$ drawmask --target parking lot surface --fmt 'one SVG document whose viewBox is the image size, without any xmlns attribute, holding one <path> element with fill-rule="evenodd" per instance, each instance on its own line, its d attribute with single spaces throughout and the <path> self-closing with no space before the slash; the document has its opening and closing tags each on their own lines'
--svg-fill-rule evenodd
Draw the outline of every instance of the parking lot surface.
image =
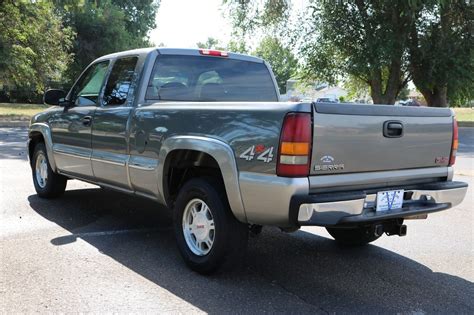
<svg viewBox="0 0 474 315">
<path fill-rule="evenodd" d="M 474 218 L 473 177 L 474 129 L 460 127 L 460 146 L 455 179 L 469 182 L 470 186 L 466 200 L 456 208 L 430 215 L 428 220 L 407 221 L 408 233 L 406 237 L 383 237 L 365 248 L 339 248 L 323 228 L 309 227 L 288 235 L 275 228 L 265 228 L 259 236 L 250 238 L 246 263 L 244 269 L 203 277 L 187 269 L 179 256 L 174 240 L 169 211 L 150 201 L 125 195 L 74 180 L 69 181 L 65 196 L 54 200 L 39 199 L 35 194 L 25 150 L 26 128 L 0 128 L 0 313 L 33 312 L 208 313 L 390 313 L 414 314 L 435 313 L 474 314 Z"/>
</svg>

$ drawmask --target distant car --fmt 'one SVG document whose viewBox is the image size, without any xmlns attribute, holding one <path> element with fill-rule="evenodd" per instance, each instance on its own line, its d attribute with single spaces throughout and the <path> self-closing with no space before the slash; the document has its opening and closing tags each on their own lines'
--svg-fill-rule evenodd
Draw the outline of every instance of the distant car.
<svg viewBox="0 0 474 315">
<path fill-rule="evenodd" d="M 316 101 L 318 104 L 319 102 L 326 103 L 338 103 L 338 100 L 334 98 L 329 98 L 325 97 L 327 98 L 317 98 Z"/>
<path fill-rule="evenodd" d="M 411 106 L 420 107 L 421 105 L 420 103 L 415 100 L 407 100 L 405 101 L 401 101 L 398 103 L 402 106 Z"/>
</svg>

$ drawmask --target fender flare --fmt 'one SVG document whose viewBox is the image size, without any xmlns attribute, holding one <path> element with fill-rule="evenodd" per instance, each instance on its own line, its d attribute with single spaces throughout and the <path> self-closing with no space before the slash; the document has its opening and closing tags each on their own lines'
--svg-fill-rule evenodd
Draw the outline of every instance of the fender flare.
<svg viewBox="0 0 474 315">
<path fill-rule="evenodd" d="M 50 126 L 44 123 L 33 123 L 30 127 L 28 133 L 29 138 L 32 133 L 37 132 L 41 133 L 43 137 L 46 148 L 49 163 L 54 173 L 55 172 L 57 171 L 53 149 L 53 145 L 51 131 Z"/>
<path fill-rule="evenodd" d="M 239 175 L 233 150 L 229 145 L 222 141 L 212 138 L 197 136 L 173 136 L 165 140 L 161 146 L 158 161 L 158 174 L 162 174 L 162 179 L 158 181 L 158 190 L 161 194 L 162 200 L 166 200 L 164 194 L 164 165 L 168 154 L 175 150 L 189 150 L 200 151 L 208 154 L 216 160 L 218 164 L 222 174 L 228 200 L 233 213 L 238 220 L 242 222 L 247 222 L 247 219 L 241 195 L 239 183 Z"/>
</svg>

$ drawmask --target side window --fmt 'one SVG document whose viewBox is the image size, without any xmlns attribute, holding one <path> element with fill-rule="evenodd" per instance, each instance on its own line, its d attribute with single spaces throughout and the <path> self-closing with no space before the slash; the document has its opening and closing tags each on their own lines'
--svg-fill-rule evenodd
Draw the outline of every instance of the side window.
<svg viewBox="0 0 474 315">
<path fill-rule="evenodd" d="M 86 71 L 80 78 L 74 87 L 72 93 L 71 101 L 77 106 L 91 106 L 97 105 L 98 100 L 100 92 L 104 79 L 106 75 L 109 62 L 105 61 L 93 65 L 86 70 Z"/>
<path fill-rule="evenodd" d="M 134 80 L 135 69 L 138 59 L 137 57 L 125 57 L 127 58 L 118 59 L 113 66 L 112 70 L 105 88 L 103 100 L 103 105 L 123 105 L 126 101 L 128 96 L 132 89 L 132 84 Z"/>
</svg>

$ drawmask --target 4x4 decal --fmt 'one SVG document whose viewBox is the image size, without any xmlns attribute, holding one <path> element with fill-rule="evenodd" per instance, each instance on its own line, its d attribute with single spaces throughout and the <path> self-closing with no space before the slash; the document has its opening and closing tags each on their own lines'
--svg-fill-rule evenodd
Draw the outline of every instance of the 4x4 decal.
<svg viewBox="0 0 474 315">
<path fill-rule="evenodd" d="M 256 159 L 264 162 L 267 163 L 271 162 L 273 159 L 273 153 L 274 147 L 271 147 L 267 148 L 263 145 L 259 144 L 260 145 L 253 145 L 244 151 L 239 157 L 248 161 L 250 161 L 254 159 L 255 155 L 257 155 Z"/>
</svg>

